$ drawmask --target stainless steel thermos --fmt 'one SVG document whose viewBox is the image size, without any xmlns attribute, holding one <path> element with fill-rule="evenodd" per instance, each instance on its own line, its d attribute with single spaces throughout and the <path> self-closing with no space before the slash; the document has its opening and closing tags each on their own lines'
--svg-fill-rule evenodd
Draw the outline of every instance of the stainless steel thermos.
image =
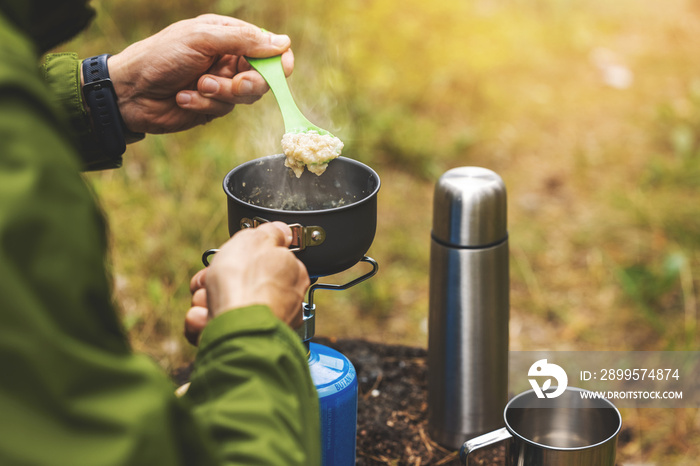
<svg viewBox="0 0 700 466">
<path fill-rule="evenodd" d="M 435 185 L 430 265 L 429 334 L 428 355 L 428 388 L 429 428 L 432 439 L 448 447 L 457 449 L 468 439 L 500 427 L 503 422 L 503 411 L 508 399 L 509 260 L 506 187 L 500 176 L 488 169 L 476 167 L 460 167 L 445 172 Z"/>
</svg>

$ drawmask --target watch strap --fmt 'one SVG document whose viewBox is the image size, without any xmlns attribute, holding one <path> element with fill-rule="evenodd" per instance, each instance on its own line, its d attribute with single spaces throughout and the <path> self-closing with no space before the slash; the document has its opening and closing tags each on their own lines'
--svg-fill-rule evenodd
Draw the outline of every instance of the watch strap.
<svg viewBox="0 0 700 466">
<path fill-rule="evenodd" d="M 133 133 L 126 130 L 118 105 L 117 98 L 109 73 L 107 61 L 111 55 L 103 54 L 84 60 L 82 66 L 83 79 L 84 83 L 82 89 L 93 125 L 93 130 L 98 144 L 103 153 L 113 160 L 121 160 L 121 155 L 125 152 L 127 139 L 132 142 L 142 139 L 145 135 L 141 133 Z"/>
</svg>

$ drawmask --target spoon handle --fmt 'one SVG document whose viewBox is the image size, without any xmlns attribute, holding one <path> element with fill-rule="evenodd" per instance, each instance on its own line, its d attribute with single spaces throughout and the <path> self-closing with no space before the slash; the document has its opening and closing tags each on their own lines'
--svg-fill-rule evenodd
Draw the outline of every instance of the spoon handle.
<svg viewBox="0 0 700 466">
<path fill-rule="evenodd" d="M 298 108 L 291 94 L 284 72 L 281 60 L 281 56 L 277 56 L 262 58 L 256 58 L 246 57 L 246 59 L 254 69 L 260 73 L 269 85 L 279 105 L 283 118 L 286 132 L 300 132 L 307 131 L 315 128 L 301 112 Z"/>
</svg>

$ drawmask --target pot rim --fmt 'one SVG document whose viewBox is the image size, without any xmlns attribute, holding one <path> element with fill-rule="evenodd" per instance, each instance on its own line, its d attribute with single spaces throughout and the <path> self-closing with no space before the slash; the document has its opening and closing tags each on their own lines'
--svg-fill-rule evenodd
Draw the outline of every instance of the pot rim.
<svg viewBox="0 0 700 466">
<path fill-rule="evenodd" d="M 374 190 L 369 194 L 363 198 L 355 202 L 334 208 L 310 210 L 289 210 L 275 209 L 263 206 L 252 204 L 237 197 L 230 191 L 228 181 L 236 172 L 244 167 L 257 163 L 264 159 L 275 158 L 283 158 L 285 154 L 275 154 L 247 161 L 235 167 L 226 174 L 223 180 L 223 189 L 228 199 L 232 200 L 241 205 L 265 212 L 280 214 L 307 216 L 323 213 L 338 212 L 356 207 L 370 201 L 375 198 L 381 186 L 381 181 L 376 171 L 367 165 L 354 159 L 342 156 L 339 156 L 337 159 L 349 164 L 363 167 L 368 171 L 370 176 L 376 180 L 377 184 Z"/>
</svg>

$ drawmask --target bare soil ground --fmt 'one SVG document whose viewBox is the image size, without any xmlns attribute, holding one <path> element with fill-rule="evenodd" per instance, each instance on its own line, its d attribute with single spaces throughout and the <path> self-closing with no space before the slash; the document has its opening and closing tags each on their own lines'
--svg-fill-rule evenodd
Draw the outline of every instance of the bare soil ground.
<svg viewBox="0 0 700 466">
<path fill-rule="evenodd" d="M 423 348 L 375 343 L 357 339 L 330 339 L 321 338 L 314 340 L 341 352 L 351 360 L 357 371 L 359 384 L 357 453 L 356 464 L 364 466 L 387 465 L 428 466 L 460 465 L 457 451 L 446 449 L 431 439 L 427 427 L 427 351 Z M 504 465 L 504 446 L 500 445 L 475 452 L 473 466 Z M 618 438 L 618 444 L 622 446 L 632 441 L 632 431 L 624 426 Z"/>
<path fill-rule="evenodd" d="M 425 349 L 398 345 L 388 345 L 353 339 L 338 340 L 334 339 L 318 339 L 317 341 L 341 352 L 351 360 L 357 371 L 359 386 L 358 406 L 357 465 L 459 465 L 458 452 L 443 448 L 430 438 L 427 427 L 427 353 Z M 502 464 L 503 448 L 488 448 L 475 457 L 477 465 Z"/>
</svg>

